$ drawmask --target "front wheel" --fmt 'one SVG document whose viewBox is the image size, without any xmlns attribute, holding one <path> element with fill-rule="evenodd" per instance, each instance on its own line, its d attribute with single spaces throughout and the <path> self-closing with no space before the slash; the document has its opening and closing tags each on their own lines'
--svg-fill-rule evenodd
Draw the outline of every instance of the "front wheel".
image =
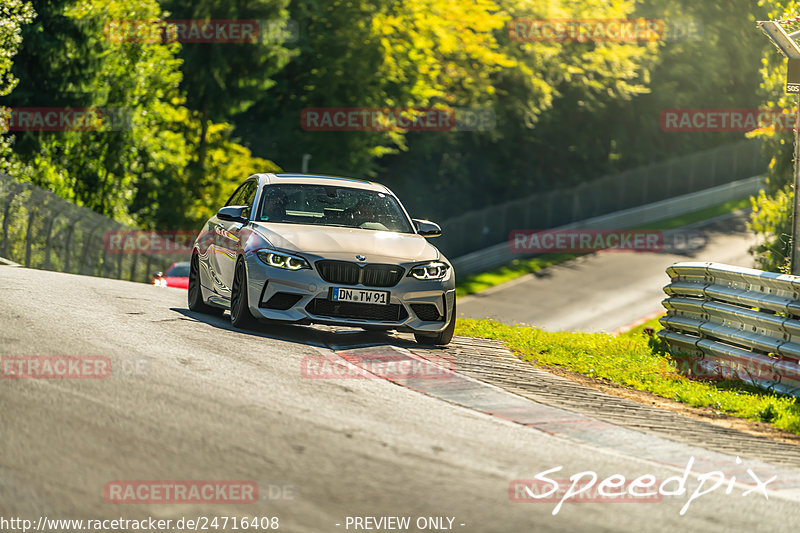
<svg viewBox="0 0 800 533">
<path fill-rule="evenodd" d="M 450 319 L 445 329 L 434 335 L 427 335 L 419 333 L 414 334 L 415 339 L 419 344 L 426 345 L 436 345 L 443 346 L 449 344 L 453 338 L 455 329 L 456 303 L 454 303 Z"/>
<path fill-rule="evenodd" d="M 237 263 L 232 286 L 230 312 L 232 325 L 237 328 L 249 328 L 254 326 L 256 321 L 249 310 L 247 277 L 244 260 L 240 259 Z"/>
<path fill-rule="evenodd" d="M 197 253 L 193 253 L 191 258 L 188 286 L 188 308 L 193 311 L 216 316 L 220 316 L 224 313 L 224 309 L 207 305 L 203 299 L 200 281 L 199 260 Z"/>
</svg>

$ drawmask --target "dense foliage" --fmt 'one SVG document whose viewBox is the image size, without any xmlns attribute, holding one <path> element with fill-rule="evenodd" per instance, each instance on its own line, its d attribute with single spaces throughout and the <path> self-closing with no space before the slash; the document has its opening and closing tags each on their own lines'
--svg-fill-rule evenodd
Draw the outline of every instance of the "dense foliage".
<svg viewBox="0 0 800 533">
<path fill-rule="evenodd" d="M 794 139 L 793 132 L 785 129 L 765 128 L 756 134 L 764 139 L 765 150 L 770 158 L 767 180 L 767 193 L 753 199 L 753 213 L 749 226 L 759 237 L 759 243 L 751 249 L 758 268 L 776 272 L 788 272 L 791 255 L 791 223 L 794 192 L 792 187 Z M 797 105 L 794 97 L 785 93 L 787 69 L 787 60 L 771 47 L 762 60 L 761 74 L 763 80 L 761 84 L 762 108 L 796 111 Z M 769 7 L 768 20 L 775 20 L 792 18 L 800 13 L 800 3 L 795 0 L 783 1 L 760 0 L 760 4 Z"/>
<path fill-rule="evenodd" d="M 475 0 L 467 3 L 444 0 L 332 0 L 304 2 L 289 0 L 31 0 L 36 19 L 23 1 L 5 1 L 12 23 L 0 27 L 0 89 L 20 83 L 0 104 L 13 108 L 47 107 L 100 108 L 124 119 L 121 125 L 84 131 L 12 131 L 13 151 L 2 154 L 12 173 L 98 211 L 146 227 L 192 227 L 225 199 L 235 185 L 250 173 L 278 168 L 296 172 L 309 157 L 312 172 L 373 177 L 396 189 L 416 215 L 439 218 L 532 193 L 562 187 L 740 138 L 738 133 L 671 133 L 661 130 L 658 117 L 665 108 L 757 107 L 760 60 L 769 46 L 754 26 L 765 10 L 783 8 L 775 2 L 755 8 L 750 1 L 636 0 Z M 315 131 L 302 127 L 303 110 L 311 108 L 475 109 L 492 117 L 483 128 L 458 128 L 447 131 Z M 537 41 L 515 32 L 517 22 L 528 19 L 637 20 L 641 18 L 663 20 L 667 33 L 650 40 Z M 252 20 L 271 30 L 254 42 L 178 42 L 174 39 L 113 38 L 108 29 L 127 22 L 158 27 L 165 20 Z"/>
</svg>

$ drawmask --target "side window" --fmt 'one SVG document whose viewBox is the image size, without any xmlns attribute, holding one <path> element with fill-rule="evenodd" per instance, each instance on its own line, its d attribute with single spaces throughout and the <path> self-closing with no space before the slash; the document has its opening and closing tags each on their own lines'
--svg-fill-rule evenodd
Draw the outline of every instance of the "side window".
<svg viewBox="0 0 800 533">
<path fill-rule="evenodd" d="M 250 182 L 246 182 L 239 187 L 231 196 L 227 203 L 226 202 L 225 207 L 231 206 L 244 205 L 238 202 L 244 191 Z"/>
<path fill-rule="evenodd" d="M 257 184 L 254 180 L 246 183 L 243 189 L 241 198 L 239 200 L 241 203 L 237 205 L 245 205 L 249 207 L 243 212 L 243 216 L 249 219 L 251 214 L 251 210 L 254 202 L 257 189 Z"/>
</svg>

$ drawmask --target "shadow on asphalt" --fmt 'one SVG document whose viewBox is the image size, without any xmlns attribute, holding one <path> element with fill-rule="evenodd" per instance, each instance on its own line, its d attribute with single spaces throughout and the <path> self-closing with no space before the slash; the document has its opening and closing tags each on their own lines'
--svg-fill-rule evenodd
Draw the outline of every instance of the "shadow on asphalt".
<svg viewBox="0 0 800 533">
<path fill-rule="evenodd" d="M 629 253 L 651 253 L 684 257 L 690 259 L 697 257 L 706 249 L 713 235 L 731 235 L 747 233 L 747 213 L 737 213 L 710 222 L 704 221 L 681 228 L 663 231 L 663 247 L 657 252 L 645 250 L 639 251 L 632 251 Z M 615 250 L 598 250 L 600 251 L 580 255 L 563 263 L 557 264 L 559 268 L 577 270 L 582 267 L 584 262 L 598 254 L 607 253 L 623 253 Z M 552 276 L 552 269 L 548 267 L 533 273 L 536 278 L 545 279 Z"/>
<path fill-rule="evenodd" d="M 351 348 L 357 346 L 381 346 L 388 345 L 406 348 L 412 347 L 416 350 L 427 350 L 438 351 L 448 347 L 424 346 L 415 342 L 412 335 L 394 332 L 365 331 L 357 327 L 347 327 L 329 326 L 317 324 L 311 325 L 299 325 L 259 322 L 251 329 L 241 329 L 233 327 L 228 314 L 218 317 L 192 311 L 187 308 L 173 307 L 169 309 L 189 319 L 206 324 L 212 327 L 241 334 L 306 345 L 310 345 L 337 350 Z"/>
</svg>

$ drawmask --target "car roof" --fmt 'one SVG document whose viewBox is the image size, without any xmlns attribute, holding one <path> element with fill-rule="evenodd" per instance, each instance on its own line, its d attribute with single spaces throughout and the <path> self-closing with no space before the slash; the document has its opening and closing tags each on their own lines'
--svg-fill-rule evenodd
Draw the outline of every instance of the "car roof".
<svg viewBox="0 0 800 533">
<path fill-rule="evenodd" d="M 265 174 L 269 184 L 279 184 L 283 183 L 320 185 L 325 186 L 332 186 L 348 187 L 392 193 L 387 187 L 379 183 L 353 178 L 334 176 L 321 175 L 299 174 L 282 173 L 278 174 Z"/>
</svg>

